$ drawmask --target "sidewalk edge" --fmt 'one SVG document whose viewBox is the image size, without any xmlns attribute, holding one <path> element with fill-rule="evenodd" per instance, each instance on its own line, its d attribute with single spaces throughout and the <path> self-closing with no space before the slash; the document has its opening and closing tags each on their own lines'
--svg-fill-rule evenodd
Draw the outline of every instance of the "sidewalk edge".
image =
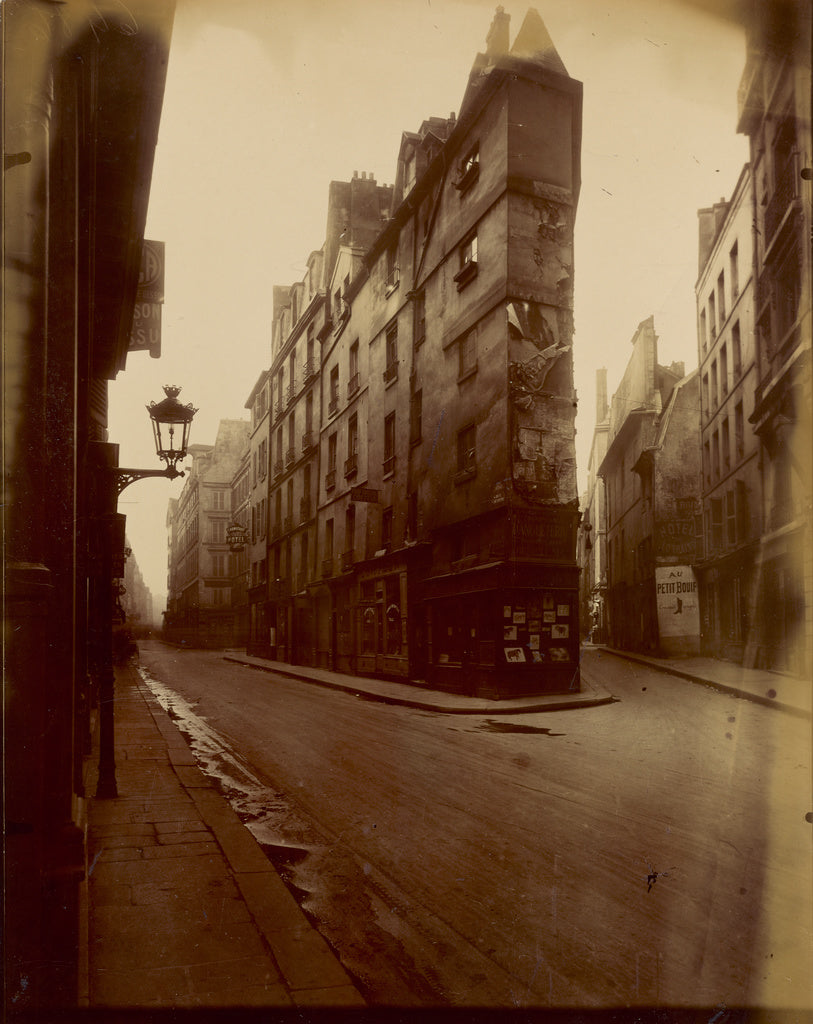
<svg viewBox="0 0 813 1024">
<path fill-rule="evenodd" d="M 736 687 L 685 671 L 671 665 L 662 665 L 651 659 L 639 657 L 632 653 L 604 646 L 595 648 L 610 655 L 648 667 L 660 672 L 672 675 L 734 697 L 752 702 L 802 718 L 811 719 L 811 713 L 805 709 Z"/>
<path fill-rule="evenodd" d="M 259 664 L 231 655 L 223 655 L 224 660 L 255 670 L 275 674 L 346 693 L 364 699 L 394 706 L 402 706 L 420 710 L 453 715 L 470 715 L 495 714 L 510 715 L 575 709 L 598 706 L 617 702 L 618 698 L 610 694 L 602 696 L 580 696 L 562 700 L 552 700 L 548 703 L 541 702 L 516 708 L 507 706 L 508 701 L 493 701 L 493 707 L 489 704 L 474 708 L 456 707 L 410 698 L 373 692 L 362 687 L 312 676 L 293 670 Z"/>
</svg>

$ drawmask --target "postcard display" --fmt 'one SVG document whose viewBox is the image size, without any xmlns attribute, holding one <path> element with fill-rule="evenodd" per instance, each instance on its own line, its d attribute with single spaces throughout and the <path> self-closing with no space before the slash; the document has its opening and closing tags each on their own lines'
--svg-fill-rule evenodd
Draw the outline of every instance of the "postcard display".
<svg viewBox="0 0 813 1024">
<path fill-rule="evenodd" d="M 540 592 L 519 595 L 511 602 L 507 597 L 502 609 L 503 653 L 505 663 L 514 665 L 525 664 L 555 664 L 572 663 L 576 661 L 577 631 L 570 602 L 562 592 Z"/>
</svg>

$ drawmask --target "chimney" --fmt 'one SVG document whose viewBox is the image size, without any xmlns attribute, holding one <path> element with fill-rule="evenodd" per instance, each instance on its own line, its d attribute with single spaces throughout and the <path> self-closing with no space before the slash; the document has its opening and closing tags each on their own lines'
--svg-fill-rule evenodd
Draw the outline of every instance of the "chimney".
<svg viewBox="0 0 813 1024">
<path fill-rule="evenodd" d="M 509 33 L 510 15 L 505 14 L 503 6 L 498 6 L 486 39 L 486 54 L 492 64 L 497 58 L 507 55 L 509 48 Z"/>
<path fill-rule="evenodd" d="M 596 423 L 602 423 L 607 419 L 608 413 L 607 382 L 607 368 L 601 368 L 596 371 Z"/>
</svg>

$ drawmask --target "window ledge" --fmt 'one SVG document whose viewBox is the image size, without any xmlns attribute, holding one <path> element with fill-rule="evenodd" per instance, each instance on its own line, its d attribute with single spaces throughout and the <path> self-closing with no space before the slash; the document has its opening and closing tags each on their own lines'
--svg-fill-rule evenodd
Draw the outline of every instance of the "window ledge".
<svg viewBox="0 0 813 1024">
<path fill-rule="evenodd" d="M 463 484 L 475 478 L 476 476 L 476 468 L 459 471 L 454 475 L 454 481 L 455 485 Z"/>
<path fill-rule="evenodd" d="M 478 272 L 478 264 L 476 260 L 471 260 L 463 266 L 458 273 L 454 275 L 454 279 L 457 284 L 458 291 L 460 291 L 476 277 Z"/>
<path fill-rule="evenodd" d="M 478 367 L 476 362 L 472 367 L 467 370 L 457 378 L 457 384 L 459 385 L 463 383 L 471 378 L 477 373 Z"/>
</svg>

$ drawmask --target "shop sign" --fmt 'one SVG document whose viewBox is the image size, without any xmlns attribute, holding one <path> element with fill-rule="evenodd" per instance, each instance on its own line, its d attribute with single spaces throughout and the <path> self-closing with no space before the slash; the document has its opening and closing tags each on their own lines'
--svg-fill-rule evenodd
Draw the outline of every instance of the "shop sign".
<svg viewBox="0 0 813 1024">
<path fill-rule="evenodd" d="M 656 548 L 657 554 L 666 557 L 694 556 L 696 548 L 695 527 L 693 519 L 676 519 L 658 520 L 656 524 Z"/>
<path fill-rule="evenodd" d="M 144 240 L 141 257 L 141 263 L 128 351 L 149 351 L 152 358 L 159 358 L 161 349 L 161 305 L 164 300 L 164 242 Z"/>
<path fill-rule="evenodd" d="M 372 503 L 378 503 L 379 499 L 378 490 L 359 485 L 351 487 L 350 496 L 350 500 L 355 502 Z"/>
</svg>

